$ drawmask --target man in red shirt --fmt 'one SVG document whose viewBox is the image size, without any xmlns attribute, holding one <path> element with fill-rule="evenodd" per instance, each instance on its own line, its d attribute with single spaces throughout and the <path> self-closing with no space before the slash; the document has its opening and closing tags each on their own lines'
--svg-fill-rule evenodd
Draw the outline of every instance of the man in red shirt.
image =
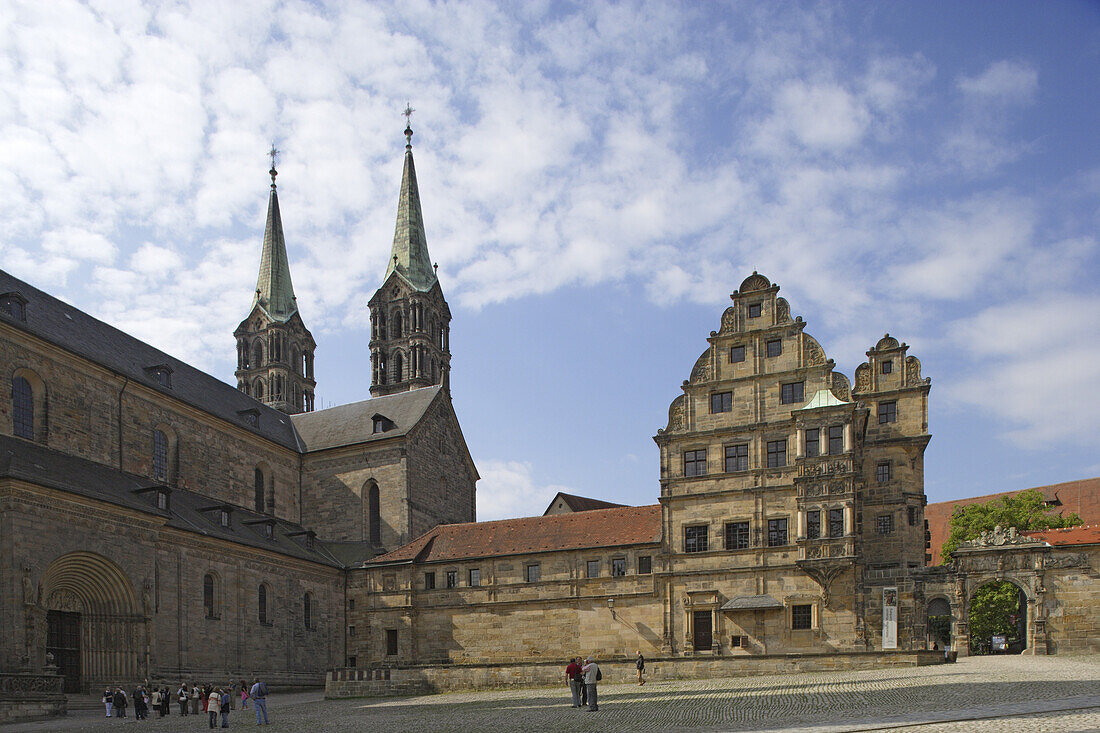
<svg viewBox="0 0 1100 733">
<path fill-rule="evenodd" d="M 572 702 L 572 707 L 576 708 L 581 707 L 581 684 L 581 667 L 578 663 L 578 658 L 571 659 L 565 670 L 566 679 L 571 692 Z"/>
</svg>

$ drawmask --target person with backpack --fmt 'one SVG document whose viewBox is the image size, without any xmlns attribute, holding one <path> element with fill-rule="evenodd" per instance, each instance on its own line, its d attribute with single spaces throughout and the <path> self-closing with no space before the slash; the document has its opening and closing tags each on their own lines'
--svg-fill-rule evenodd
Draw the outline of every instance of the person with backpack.
<svg viewBox="0 0 1100 733">
<path fill-rule="evenodd" d="M 250 697 L 252 698 L 257 718 L 257 725 L 268 724 L 268 719 L 266 707 L 266 699 L 268 692 L 267 685 L 257 678 L 250 691 Z"/>
<path fill-rule="evenodd" d="M 602 678 L 602 674 L 599 667 L 594 658 L 591 656 L 587 658 L 586 663 L 582 668 L 584 674 L 585 686 L 587 691 L 588 703 L 587 711 L 591 712 L 598 710 L 597 688 L 597 684 Z"/>
<path fill-rule="evenodd" d="M 638 685 L 644 685 L 645 681 L 643 677 L 645 669 L 645 660 L 640 650 L 637 650 L 636 667 L 638 674 Z"/>
<path fill-rule="evenodd" d="M 565 669 L 565 673 L 567 684 L 570 689 L 573 708 L 581 707 L 581 694 L 580 689 L 582 684 L 581 679 L 581 669 L 577 658 L 572 658 Z"/>
<path fill-rule="evenodd" d="M 222 692 L 220 703 L 221 728 L 229 728 L 229 716 L 232 706 L 233 696 L 231 692 L 232 688 L 227 686 Z"/>
<path fill-rule="evenodd" d="M 180 715 L 184 716 L 188 714 L 188 703 L 189 695 L 187 686 L 185 683 L 181 683 L 181 685 L 177 691 L 177 695 L 180 711 Z"/>
</svg>

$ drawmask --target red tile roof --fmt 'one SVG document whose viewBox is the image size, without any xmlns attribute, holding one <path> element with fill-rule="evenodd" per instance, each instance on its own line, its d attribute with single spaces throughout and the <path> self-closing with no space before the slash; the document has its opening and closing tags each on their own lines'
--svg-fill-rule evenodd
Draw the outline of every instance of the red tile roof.
<svg viewBox="0 0 1100 733">
<path fill-rule="evenodd" d="M 659 543 L 661 539 L 661 505 L 649 505 L 640 507 L 621 507 L 555 515 L 459 524 L 439 525 L 417 539 L 384 555 L 374 558 L 369 564 L 400 561 L 435 562 L 542 552 Z"/>
<path fill-rule="evenodd" d="M 1100 525 L 1100 477 L 1037 487 L 1047 501 L 1057 501 L 1062 504 L 1054 511 L 1067 513 L 1077 512 L 1086 525 Z M 949 536 L 949 522 L 954 508 L 976 503 L 983 503 L 993 499 L 1017 494 L 1024 490 L 1011 491 L 945 502 L 931 503 L 925 509 L 925 517 L 928 522 L 931 535 L 932 564 L 941 563 L 940 555 L 942 546 Z"/>
<path fill-rule="evenodd" d="M 1100 526 L 1094 525 L 1084 525 L 1070 528 L 1023 532 L 1023 534 L 1031 538 L 1040 539 L 1054 546 L 1062 546 L 1096 544 L 1100 544 Z"/>
</svg>

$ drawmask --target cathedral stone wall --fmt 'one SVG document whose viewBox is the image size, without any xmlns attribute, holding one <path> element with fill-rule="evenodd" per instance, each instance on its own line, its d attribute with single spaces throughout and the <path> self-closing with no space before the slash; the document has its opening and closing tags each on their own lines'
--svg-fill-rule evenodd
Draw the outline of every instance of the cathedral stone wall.
<svg viewBox="0 0 1100 733">
<path fill-rule="evenodd" d="M 374 481 L 379 488 L 381 545 L 392 548 L 409 540 L 408 463 L 403 436 L 382 442 L 343 447 L 308 453 L 303 459 L 303 524 L 315 528 L 323 539 L 337 541 L 369 541 L 367 494 L 369 482 Z"/>
<path fill-rule="evenodd" d="M 1050 638 L 1048 653 L 1100 653 L 1100 595 L 1097 591 L 1097 585 L 1100 580 L 1100 548 L 1094 546 L 1087 548 L 1063 548 L 1053 555 L 1067 566 L 1047 571 L 1045 582 L 1049 592 L 1049 598 L 1044 599 L 1042 610 L 1046 618 L 1046 628 Z"/>
<path fill-rule="evenodd" d="M 476 521 L 476 508 L 475 490 L 477 476 L 465 446 L 453 409 L 447 400 L 437 398 L 409 439 L 408 447 L 410 539 L 417 537 L 439 524 Z"/>
</svg>

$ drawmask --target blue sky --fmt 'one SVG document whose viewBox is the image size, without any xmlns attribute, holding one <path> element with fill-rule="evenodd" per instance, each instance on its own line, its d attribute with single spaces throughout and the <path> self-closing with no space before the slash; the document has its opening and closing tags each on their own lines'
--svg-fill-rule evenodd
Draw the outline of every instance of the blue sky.
<svg viewBox="0 0 1100 733">
<path fill-rule="evenodd" d="M 848 377 L 884 331 L 908 343 L 933 381 L 925 488 L 932 501 L 1100 475 L 1100 205 L 1100 4 L 1093 2 L 525 3 L 5 2 L 0 14 L 0 267 L 232 383 L 234 327 L 248 312 L 261 247 L 270 141 L 281 147 L 280 200 L 299 309 L 317 339 L 318 405 L 342 404 L 369 396 L 368 299 L 381 282 L 392 238 L 401 165 L 405 101 L 412 101 L 415 152 L 428 239 L 452 311 L 453 395 L 478 469 L 480 518 L 538 514 L 558 489 L 635 504 L 654 502 L 659 491 L 655 434 L 735 287 L 755 268 L 770 277 Z"/>
</svg>

